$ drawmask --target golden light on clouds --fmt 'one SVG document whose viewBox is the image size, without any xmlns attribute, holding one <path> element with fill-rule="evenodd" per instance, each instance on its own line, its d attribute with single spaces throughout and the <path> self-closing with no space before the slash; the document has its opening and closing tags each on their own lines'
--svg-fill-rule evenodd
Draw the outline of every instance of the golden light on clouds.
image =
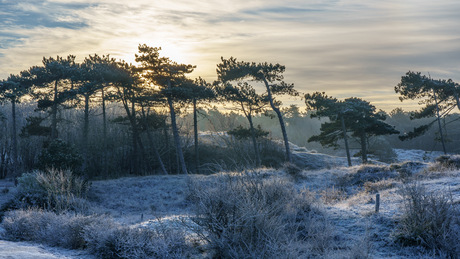
<svg viewBox="0 0 460 259">
<path fill-rule="evenodd" d="M 430 73 L 434 78 L 452 79 L 460 83 L 460 15 L 460 2 L 447 0 L 436 1 L 394 0 L 376 2 L 361 0 L 327 1 L 317 0 L 293 0 L 282 2 L 271 0 L 244 1 L 240 0 L 228 1 L 206 0 L 195 2 L 188 1 L 110 0 L 79 0 L 70 2 L 62 0 L 44 0 L 24 3 L 11 0 L 2 0 L 0 4 L 2 14 L 0 26 L 0 76 L 4 78 L 41 62 L 42 57 L 73 54 L 80 60 L 90 54 L 107 54 L 134 63 L 134 56 L 140 43 L 162 48 L 160 54 L 180 63 L 192 64 L 197 66 L 191 77 L 202 77 L 209 81 L 216 80 L 215 68 L 221 56 L 227 58 L 231 56 L 246 61 L 281 63 L 286 66 L 285 80 L 302 92 L 324 91 L 339 98 L 360 97 L 372 102 L 377 108 L 389 111 L 396 107 L 418 109 L 417 104 L 401 103 L 393 88 L 408 70 Z M 302 100 L 284 99 L 285 104 L 297 103 L 302 106 Z"/>
</svg>

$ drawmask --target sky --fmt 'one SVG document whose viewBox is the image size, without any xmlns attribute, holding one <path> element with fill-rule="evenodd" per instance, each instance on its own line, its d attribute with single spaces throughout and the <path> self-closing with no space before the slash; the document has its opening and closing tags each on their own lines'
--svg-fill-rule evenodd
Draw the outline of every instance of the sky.
<svg viewBox="0 0 460 259">
<path fill-rule="evenodd" d="M 299 0 L 285 1 L 263 0 L 202 0 L 198 1 L 172 0 L 0 0 L 0 80 L 36 65 L 40 65 L 43 57 L 77 55 L 77 61 L 81 61 L 90 54 L 109 54 L 115 58 L 133 62 L 139 43 L 162 48 L 160 54 L 178 62 L 198 66 L 190 76 L 194 78 L 200 76 L 211 82 L 216 79 L 216 67 L 221 57 L 228 58 L 232 56 L 243 61 L 279 63 L 286 66 L 284 81 L 294 84 L 296 89 L 304 94 L 319 91 L 338 98 L 359 97 L 388 112 L 397 107 L 401 107 L 406 111 L 419 109 L 417 102 L 400 102 L 393 88 L 407 71 L 417 71 L 437 79 L 451 79 L 460 83 L 460 1 L 454 0 Z M 301 99 L 283 98 L 284 105 L 295 104 L 306 107 Z"/>
</svg>

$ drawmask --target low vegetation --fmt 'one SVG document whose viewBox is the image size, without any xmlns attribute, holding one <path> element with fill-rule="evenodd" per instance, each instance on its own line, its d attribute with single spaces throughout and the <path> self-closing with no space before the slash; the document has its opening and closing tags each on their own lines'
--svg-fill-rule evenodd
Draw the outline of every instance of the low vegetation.
<svg viewBox="0 0 460 259">
<path fill-rule="evenodd" d="M 401 187 L 400 191 L 403 198 L 403 214 L 400 218 L 395 235 L 396 239 L 404 245 L 421 245 L 430 251 L 434 251 L 437 255 L 442 255 L 448 258 L 457 258 L 460 254 L 460 208 L 453 203 L 452 196 L 447 193 L 431 193 L 419 184 L 415 183 L 410 183 Z"/>
<path fill-rule="evenodd" d="M 316 254 L 320 255 L 327 250 L 333 237 L 327 225 L 327 221 L 318 208 L 313 195 L 305 191 L 296 191 L 292 184 L 286 181 L 275 179 L 265 180 L 255 173 L 244 173 L 235 175 L 224 175 L 217 178 L 213 183 L 211 188 L 204 188 L 198 183 L 194 184 L 191 191 L 191 199 L 195 205 L 196 215 L 192 219 L 199 227 L 199 233 L 213 253 L 212 258 L 296 258 L 311 254 Z"/>
<path fill-rule="evenodd" d="M 412 177 L 425 174 L 425 170 L 413 165 L 412 176 L 402 179 L 397 169 L 410 170 L 411 166 L 405 164 L 391 165 L 370 165 L 310 171 L 302 170 L 291 164 L 285 164 L 282 169 L 261 169 L 205 175 L 152 176 L 88 182 L 66 170 L 33 171 L 18 178 L 18 187 L 10 189 L 11 200 L 3 205 L 2 239 L 33 242 L 70 249 L 80 249 L 99 258 L 333 258 L 356 258 L 389 257 L 412 258 L 421 257 L 458 258 L 460 231 L 459 190 L 453 183 L 458 180 L 458 172 L 449 167 L 450 173 L 426 178 Z M 380 213 L 374 213 L 375 196 L 378 192 L 381 198 Z M 130 201 L 127 197 L 133 197 L 137 201 Z M 439 166 L 436 161 L 430 166 Z"/>
</svg>

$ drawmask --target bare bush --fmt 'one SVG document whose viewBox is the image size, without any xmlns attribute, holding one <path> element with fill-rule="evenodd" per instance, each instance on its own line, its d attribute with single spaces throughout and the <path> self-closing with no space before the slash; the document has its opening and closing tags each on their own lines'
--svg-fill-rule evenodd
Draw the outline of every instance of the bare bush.
<svg viewBox="0 0 460 259">
<path fill-rule="evenodd" d="M 196 183 L 191 186 L 191 199 L 196 206 L 196 216 L 192 219 L 200 228 L 197 233 L 208 243 L 214 257 L 227 258 L 297 258 L 303 253 L 298 244 L 308 240 L 318 239 L 317 245 L 310 241 L 309 246 L 302 244 L 303 250 L 307 247 L 312 251 L 321 252 L 330 244 L 331 236 L 319 235 L 326 233 L 324 229 L 326 221 L 321 219 L 319 211 L 315 207 L 312 195 L 306 192 L 298 193 L 289 182 L 278 180 L 266 180 L 254 173 L 246 173 L 242 175 L 225 175 L 220 177 L 213 183 L 213 187 L 202 188 L 200 184 Z"/>
<path fill-rule="evenodd" d="M 456 208 L 451 196 L 446 193 L 428 193 L 423 187 L 416 183 L 404 185 L 401 189 L 401 194 L 403 197 L 403 214 L 399 222 L 395 236 L 398 241 L 405 245 L 420 245 L 439 254 L 443 254 L 451 258 L 457 258 L 460 253 L 460 221 L 459 223 L 460 213 L 458 207 Z"/>
</svg>

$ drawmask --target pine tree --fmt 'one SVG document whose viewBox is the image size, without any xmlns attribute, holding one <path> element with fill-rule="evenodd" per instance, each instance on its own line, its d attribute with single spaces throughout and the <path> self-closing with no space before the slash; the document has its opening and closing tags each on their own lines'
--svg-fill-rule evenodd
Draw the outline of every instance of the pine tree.
<svg viewBox="0 0 460 259">
<path fill-rule="evenodd" d="M 321 134 L 313 136 L 308 139 L 309 142 L 315 141 L 320 142 L 323 146 L 338 147 L 337 141 L 341 139 L 347 140 L 347 133 L 350 132 L 352 137 L 357 138 L 361 146 L 361 155 L 363 163 L 367 163 L 368 159 L 367 156 L 368 150 L 367 143 L 369 137 L 383 135 L 400 133 L 394 127 L 384 122 L 386 115 L 382 112 L 377 112 L 375 107 L 368 102 L 359 98 L 353 97 L 340 101 L 323 93 L 316 92 L 316 93 L 305 95 L 305 101 L 308 109 L 314 111 L 310 116 L 319 118 L 324 117 L 329 118 L 329 122 L 325 122 L 321 124 Z M 351 163 L 348 150 L 347 153 L 348 160 L 350 165 Z"/>
<path fill-rule="evenodd" d="M 166 57 L 160 57 L 159 52 L 162 48 L 150 47 L 144 44 L 138 47 L 139 54 L 135 54 L 135 60 L 141 64 L 139 69 L 143 78 L 154 85 L 159 87 L 161 95 L 164 97 L 169 108 L 174 141 L 179 162 L 182 173 L 187 174 L 187 169 L 181 145 L 179 131 L 177 126 L 176 117 L 175 103 L 180 103 L 189 99 L 191 94 L 185 75 L 192 72 L 195 67 L 191 65 L 183 64 L 179 64 Z"/>
<path fill-rule="evenodd" d="M 401 81 L 395 88 L 395 92 L 402 95 L 398 98 L 402 101 L 407 100 L 423 99 L 425 106 L 420 110 L 411 114 L 411 119 L 417 119 L 436 116 L 436 120 L 413 129 L 413 131 L 399 137 L 402 140 L 408 140 L 424 134 L 437 120 L 443 150 L 446 154 L 446 150 L 443 131 L 441 124 L 441 117 L 445 116 L 451 112 L 456 107 L 460 108 L 459 94 L 460 90 L 459 85 L 450 79 L 446 80 L 438 79 L 436 80 L 421 74 L 420 72 L 414 72 L 410 71 L 406 73 L 406 75 L 401 77 Z"/>
<path fill-rule="evenodd" d="M 285 70 L 285 66 L 279 64 L 263 63 L 259 63 L 239 61 L 232 57 L 225 59 L 222 56 L 221 63 L 217 65 L 217 72 L 219 80 L 224 83 L 235 80 L 249 79 L 263 83 L 266 89 L 266 93 L 270 106 L 277 116 L 280 124 L 284 142 L 286 155 L 286 161 L 291 162 L 291 153 L 285 124 L 281 110 L 280 111 L 281 102 L 274 97 L 278 95 L 284 95 L 299 96 L 298 92 L 294 89 L 294 85 L 285 83 L 283 74 Z"/>
<path fill-rule="evenodd" d="M 48 111 L 51 116 L 51 139 L 56 139 L 58 136 L 57 126 L 58 122 L 57 114 L 60 105 L 64 105 L 68 101 L 76 97 L 76 93 L 72 86 L 71 80 L 76 70 L 75 56 L 70 55 L 65 58 L 57 56 L 57 59 L 51 57 L 47 58 L 44 57 L 42 62 L 44 66 L 35 66 L 30 68 L 28 72 L 30 79 L 34 86 L 33 97 L 38 100 L 38 109 L 41 110 Z"/>
</svg>

